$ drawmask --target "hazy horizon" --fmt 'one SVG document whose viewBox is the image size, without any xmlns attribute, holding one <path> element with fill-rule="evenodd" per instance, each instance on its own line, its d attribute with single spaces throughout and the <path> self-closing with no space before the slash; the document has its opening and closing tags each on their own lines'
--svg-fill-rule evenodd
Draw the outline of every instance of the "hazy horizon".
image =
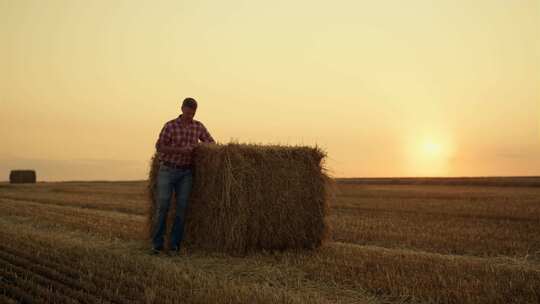
<svg viewBox="0 0 540 304">
<path fill-rule="evenodd" d="M 9 172 L 12 170 L 36 170 L 38 182 L 87 181 L 141 181 L 147 179 L 149 167 L 148 162 L 131 160 L 89 159 L 56 160 L 46 159 L 27 159 L 23 158 L 3 159 L 0 158 L 0 172 L 5 173 L 0 178 L 0 182 L 9 182 Z M 540 177 L 540 175 L 484 175 L 440 176 L 394 176 L 390 175 L 384 176 L 331 176 L 337 178 L 444 178 L 465 178 L 488 177 Z M 79 173 L 83 171 L 83 176 Z M 107 171 L 107 175 L 102 173 Z"/>
<path fill-rule="evenodd" d="M 200 103 L 196 118 L 204 123 L 217 141 L 320 146 L 329 153 L 328 166 L 332 175 L 339 177 L 385 177 L 540 176 L 540 1 L 530 0 L 509 1 L 499 0 L 455 1 L 399 0 L 314 2 L 310 1 L 202 1 L 192 2 L 170 1 L 18 1 L 0 0 L 0 66 L 0 135 L 3 139 L 0 151 L 0 180 L 7 180 L 11 169 L 36 169 L 39 181 L 76 180 L 145 180 L 157 136 L 165 122 L 178 116 L 180 100 L 190 95 Z"/>
</svg>

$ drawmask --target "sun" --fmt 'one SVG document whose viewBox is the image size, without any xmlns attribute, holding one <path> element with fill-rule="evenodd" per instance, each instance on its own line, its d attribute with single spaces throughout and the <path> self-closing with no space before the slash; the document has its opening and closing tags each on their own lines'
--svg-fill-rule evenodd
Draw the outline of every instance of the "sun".
<svg viewBox="0 0 540 304">
<path fill-rule="evenodd" d="M 443 149 L 442 144 L 434 141 L 427 141 L 423 143 L 422 150 L 424 156 L 431 157 L 440 157 L 443 153 Z"/>
<path fill-rule="evenodd" d="M 438 129 L 434 127 L 420 129 L 411 129 L 403 138 L 404 164 L 406 175 L 411 176 L 423 177 L 444 176 L 451 174 L 453 162 L 455 158 L 456 148 L 456 141 L 451 130 Z"/>
</svg>

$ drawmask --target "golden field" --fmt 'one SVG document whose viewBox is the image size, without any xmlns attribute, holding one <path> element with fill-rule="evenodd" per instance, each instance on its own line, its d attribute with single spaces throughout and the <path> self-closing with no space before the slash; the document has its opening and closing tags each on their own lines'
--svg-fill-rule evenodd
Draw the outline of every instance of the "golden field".
<svg viewBox="0 0 540 304">
<path fill-rule="evenodd" d="M 540 181 L 536 179 L 518 180 L 482 180 L 472 183 L 465 180 L 359 180 L 338 180 L 335 199 L 330 207 L 331 240 L 316 251 L 262 252 L 245 256 L 233 256 L 196 250 L 183 250 L 179 256 L 149 256 L 145 230 L 147 201 L 145 192 L 146 182 L 74 182 L 21 185 L 0 184 L 0 303 L 312 303 L 540 303 Z"/>
</svg>

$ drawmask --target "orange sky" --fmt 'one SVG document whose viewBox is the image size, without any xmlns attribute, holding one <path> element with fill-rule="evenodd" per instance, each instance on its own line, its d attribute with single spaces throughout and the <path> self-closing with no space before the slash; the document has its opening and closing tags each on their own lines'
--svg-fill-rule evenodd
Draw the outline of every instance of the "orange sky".
<svg viewBox="0 0 540 304">
<path fill-rule="evenodd" d="M 218 141 L 320 145 L 329 152 L 328 165 L 335 176 L 441 176 L 540 175 L 540 2 L 533 0 L 483 0 L 277 1 L 48 1 L 0 0 L 0 138 L 0 180 L 6 180 L 10 169 L 35 168 L 40 180 L 144 179 L 158 133 L 164 122 L 178 115 L 180 101 L 187 96 L 195 97 L 200 105 L 196 118 L 202 120 Z"/>
</svg>

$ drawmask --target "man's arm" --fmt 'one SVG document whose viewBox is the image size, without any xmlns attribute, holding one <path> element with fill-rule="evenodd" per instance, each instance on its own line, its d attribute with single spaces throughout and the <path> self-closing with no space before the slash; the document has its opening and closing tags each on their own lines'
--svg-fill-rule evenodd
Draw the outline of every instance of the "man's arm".
<svg viewBox="0 0 540 304">
<path fill-rule="evenodd" d="M 205 143 L 215 143 L 215 141 L 208 131 L 205 126 L 201 123 L 201 132 L 198 139 Z"/>
</svg>

